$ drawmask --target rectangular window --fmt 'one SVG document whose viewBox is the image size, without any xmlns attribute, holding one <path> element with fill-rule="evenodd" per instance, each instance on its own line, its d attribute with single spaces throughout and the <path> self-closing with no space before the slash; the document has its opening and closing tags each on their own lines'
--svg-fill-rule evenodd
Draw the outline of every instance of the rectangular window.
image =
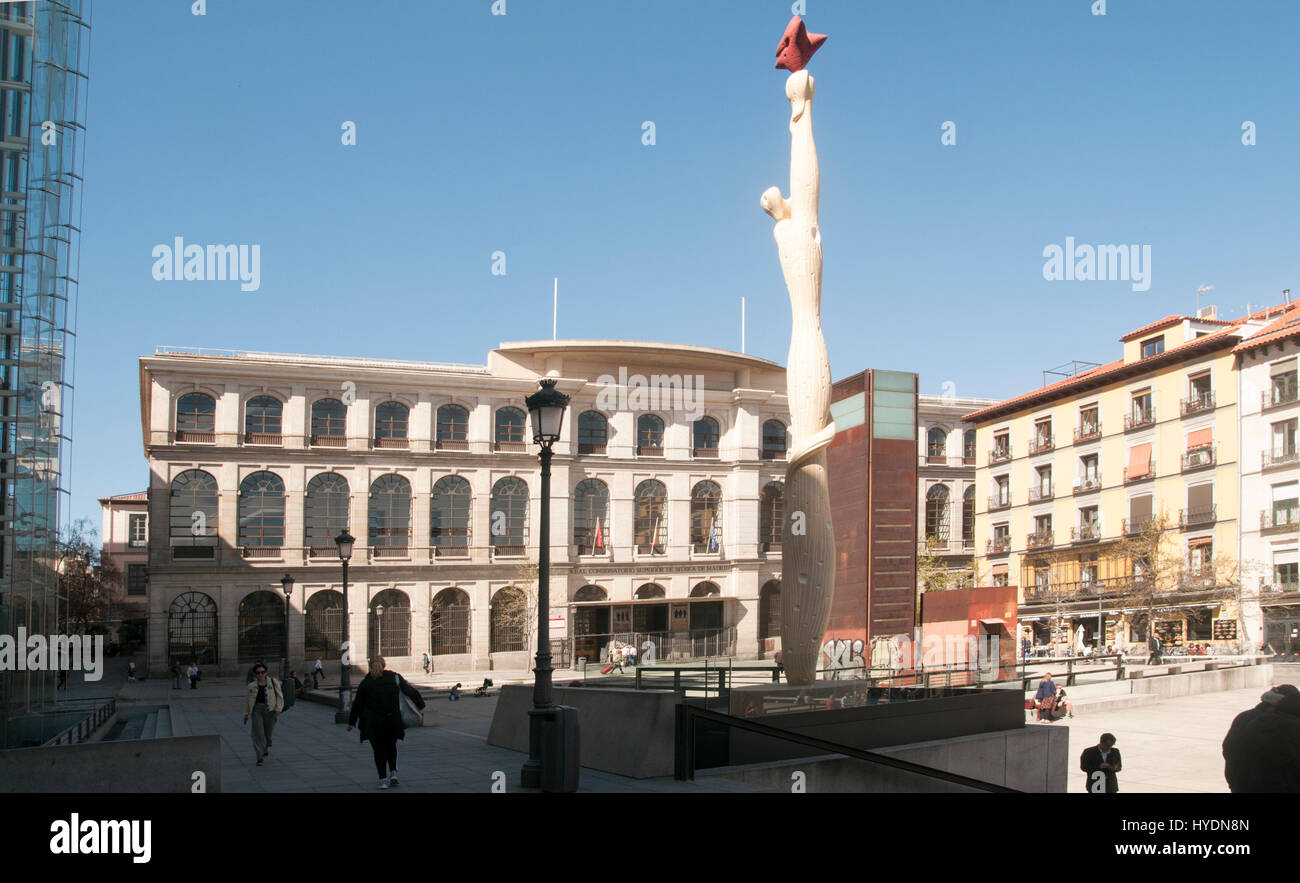
<svg viewBox="0 0 1300 883">
<path fill-rule="evenodd" d="M 147 544 L 147 515 L 143 514 L 131 514 L 129 517 L 129 545 L 135 547 L 139 547 Z"/>
<path fill-rule="evenodd" d="M 1151 519 L 1153 508 L 1152 503 L 1154 498 L 1149 494 L 1132 497 L 1129 502 L 1129 517 L 1127 526 L 1129 533 L 1140 532 Z"/>
<path fill-rule="evenodd" d="M 1206 371 L 1189 378 L 1189 398 L 1191 402 L 1202 406 L 1211 401 L 1211 371 Z"/>
<path fill-rule="evenodd" d="M 1034 451 L 1040 451 L 1050 450 L 1053 446 L 1052 425 L 1050 418 L 1036 421 L 1034 428 Z"/>
<path fill-rule="evenodd" d="M 1132 425 L 1143 425 L 1153 422 L 1154 414 L 1152 394 L 1150 390 L 1145 390 L 1133 394 L 1131 402 L 1132 406 L 1131 421 Z"/>
<path fill-rule="evenodd" d="M 1080 411 L 1079 422 L 1079 437 L 1082 439 L 1096 436 L 1100 433 L 1099 412 L 1098 406 L 1092 405 L 1084 407 Z"/>
<path fill-rule="evenodd" d="M 1163 353 L 1165 349 L 1164 335 L 1146 340 L 1141 343 L 1141 357 L 1145 359 Z"/>
<path fill-rule="evenodd" d="M 133 563 L 127 565 L 126 582 L 126 595 L 131 596 L 143 596 L 147 594 L 147 568 L 145 564 Z"/>
<path fill-rule="evenodd" d="M 1294 357 L 1274 364 L 1270 368 L 1270 387 L 1269 392 L 1265 394 L 1264 406 L 1267 407 L 1297 401 L 1297 361 Z"/>
<path fill-rule="evenodd" d="M 1082 474 L 1085 486 L 1090 488 L 1096 486 L 1099 481 L 1099 455 L 1093 454 L 1081 458 Z"/>
<path fill-rule="evenodd" d="M 1043 515 L 1035 517 L 1035 533 L 1041 538 L 1050 538 L 1052 531 L 1052 515 Z"/>
<path fill-rule="evenodd" d="M 1193 573 L 1203 573 L 1208 571 L 1212 568 L 1213 544 L 1208 538 L 1189 542 L 1188 558 L 1189 568 Z"/>
<path fill-rule="evenodd" d="M 1006 459 L 1010 457 L 1010 439 L 1009 432 L 1005 432 L 994 436 L 991 455 L 994 460 Z"/>
<path fill-rule="evenodd" d="M 1009 476 L 998 476 L 996 479 L 996 501 L 998 506 L 1006 506 L 1010 504 Z"/>
<path fill-rule="evenodd" d="M 1296 449 L 1297 421 L 1293 419 L 1272 424 L 1272 452 L 1275 458 L 1295 455 Z"/>
<path fill-rule="evenodd" d="M 1038 497 L 1041 499 L 1049 499 L 1052 495 L 1052 470 L 1050 466 L 1046 466 L 1036 469 L 1037 479 Z"/>
</svg>

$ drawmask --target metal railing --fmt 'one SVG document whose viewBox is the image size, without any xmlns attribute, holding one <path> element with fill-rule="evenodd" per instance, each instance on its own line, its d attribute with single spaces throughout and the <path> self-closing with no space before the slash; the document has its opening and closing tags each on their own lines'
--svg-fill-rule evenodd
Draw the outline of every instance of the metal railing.
<svg viewBox="0 0 1300 883">
<path fill-rule="evenodd" d="M 1032 549 L 1051 547 L 1054 543 L 1054 534 L 1050 531 L 1045 531 L 1028 534 L 1025 548 Z"/>
<path fill-rule="evenodd" d="M 1153 523 L 1153 519 L 1149 517 L 1138 521 L 1134 521 L 1127 519 L 1122 520 L 1121 525 L 1122 525 L 1121 532 L 1124 537 L 1132 537 L 1140 535 L 1147 531 Z"/>
<path fill-rule="evenodd" d="M 1155 421 L 1155 408 L 1145 411 L 1140 411 L 1130 414 L 1125 417 L 1125 432 L 1154 425 Z"/>
<path fill-rule="evenodd" d="M 1093 522 L 1079 525 L 1071 528 L 1071 541 L 1076 543 L 1085 542 L 1094 542 L 1101 539 L 1101 528 L 1099 522 Z"/>
<path fill-rule="evenodd" d="M 1047 435 L 1035 436 L 1031 438 L 1029 449 L 1031 455 L 1050 451 L 1054 449 L 1054 440 L 1052 435 L 1048 434 Z"/>
<path fill-rule="evenodd" d="M 75 724 L 61 731 L 42 745 L 47 746 L 78 744 L 87 740 L 94 732 L 99 727 L 116 713 L 116 697 L 108 697 L 94 700 L 80 700 L 77 704 L 94 703 L 93 710 Z M 66 712 L 72 710 L 69 704 L 61 703 L 55 707 L 57 711 Z"/>
<path fill-rule="evenodd" d="M 1095 423 L 1082 425 L 1074 430 L 1074 439 L 1075 443 L 1100 438 L 1102 434 L 1101 425 L 1099 421 Z"/>
<path fill-rule="evenodd" d="M 1004 497 L 994 495 L 989 497 L 988 507 L 988 511 L 995 511 L 1011 507 L 1010 494 L 1009 493 Z"/>
<path fill-rule="evenodd" d="M 1300 401 L 1300 397 L 1297 393 L 1297 386 L 1294 380 L 1288 385 L 1280 387 L 1276 386 L 1261 393 L 1261 410 L 1294 403 Z"/>
<path fill-rule="evenodd" d="M 1085 477 L 1074 484 L 1073 489 L 1075 494 L 1080 494 L 1098 491 L 1102 488 L 1102 480 L 1100 475 L 1090 477 Z"/>
<path fill-rule="evenodd" d="M 1049 485 L 1045 488 L 1041 487 L 1031 487 L 1028 496 L 1028 501 L 1030 504 L 1047 501 L 1053 499 L 1054 495 L 1054 485 Z"/>
<path fill-rule="evenodd" d="M 1205 391 L 1194 394 L 1188 398 L 1180 401 L 1181 414 L 1185 416 L 1207 410 L 1212 410 L 1215 406 L 1215 397 L 1213 391 Z"/>
<path fill-rule="evenodd" d="M 988 457 L 988 461 L 990 465 L 1008 461 L 1011 459 L 1011 453 L 1009 448 L 1001 449 L 996 447 L 990 451 Z"/>
<path fill-rule="evenodd" d="M 1182 455 L 1182 471 L 1185 472 L 1212 466 L 1216 464 L 1217 452 L 1215 446 L 1209 445 L 1189 449 Z"/>
<path fill-rule="evenodd" d="M 1260 531 L 1278 530 L 1290 527 L 1294 528 L 1300 525 L 1300 511 L 1292 500 L 1292 506 L 1260 511 Z"/>
<path fill-rule="evenodd" d="M 1266 451 L 1262 453 L 1262 461 L 1261 468 L 1266 469 L 1275 468 L 1300 463 L 1300 451 L 1292 450 L 1293 451 L 1273 452 Z"/>
<path fill-rule="evenodd" d="M 928 454 L 919 456 L 919 466 L 942 466 L 953 468 L 975 465 L 975 459 L 973 455 L 967 457 L 955 456 L 949 456 L 942 454 Z"/>
<path fill-rule="evenodd" d="M 991 539 L 986 542 L 986 550 L 987 554 L 1003 554 L 1008 553 L 1011 545 L 1011 540 L 1009 536 L 999 538 Z"/>
<path fill-rule="evenodd" d="M 1216 505 L 1212 505 L 1196 507 L 1180 510 L 1179 522 L 1182 528 L 1210 524 L 1216 522 Z"/>
<path fill-rule="evenodd" d="M 1143 472 L 1130 476 L 1128 466 L 1123 469 L 1123 482 L 1127 484 L 1151 480 L 1155 477 L 1154 467 L 1150 467 Z"/>
</svg>

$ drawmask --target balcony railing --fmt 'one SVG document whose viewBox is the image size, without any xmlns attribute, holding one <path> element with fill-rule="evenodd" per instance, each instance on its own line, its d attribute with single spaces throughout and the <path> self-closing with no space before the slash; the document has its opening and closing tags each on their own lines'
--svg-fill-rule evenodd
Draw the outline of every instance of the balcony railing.
<svg viewBox="0 0 1300 883">
<path fill-rule="evenodd" d="M 1101 529 L 1099 521 L 1080 525 L 1071 528 L 1071 541 L 1075 543 L 1092 542 L 1100 540 L 1101 536 Z"/>
<path fill-rule="evenodd" d="M 410 548 L 405 545 L 390 545 L 386 546 L 370 546 L 369 551 L 371 560 L 382 559 L 402 559 L 409 558 L 411 554 Z"/>
<path fill-rule="evenodd" d="M 962 466 L 974 466 L 976 463 L 976 453 L 974 448 L 969 448 L 965 450 L 962 459 Z"/>
<path fill-rule="evenodd" d="M 786 459 L 787 451 L 783 449 L 772 449 L 764 447 L 760 452 L 760 459 L 765 460 L 781 460 Z"/>
<path fill-rule="evenodd" d="M 579 455 L 607 455 L 607 444 L 583 443 L 579 443 L 578 448 Z"/>
<path fill-rule="evenodd" d="M 245 433 L 245 443 L 259 445 L 282 445 L 283 441 L 282 434 L 276 433 Z"/>
<path fill-rule="evenodd" d="M 1139 536 L 1148 530 L 1154 519 L 1150 518 L 1135 521 L 1128 519 L 1123 520 L 1121 531 L 1124 536 L 1129 537 Z"/>
<path fill-rule="evenodd" d="M 496 441 L 494 444 L 494 450 L 498 452 L 521 453 L 526 452 L 526 443 L 522 441 Z"/>
<path fill-rule="evenodd" d="M 1010 551 L 1011 541 L 1009 536 L 1004 536 L 991 539 L 986 542 L 986 554 L 994 555 L 1005 554 Z"/>
<path fill-rule="evenodd" d="M 1054 534 L 1050 531 L 1044 531 L 1027 534 L 1026 548 L 1034 549 L 1050 547 L 1054 545 Z"/>
<path fill-rule="evenodd" d="M 1047 501 L 1053 499 L 1054 495 L 1054 490 L 1052 484 L 1045 488 L 1041 487 L 1034 487 L 1029 490 L 1028 501 L 1032 504 Z"/>
<path fill-rule="evenodd" d="M 1065 602 L 1096 598 L 1100 595 L 1130 590 L 1134 583 L 1134 579 L 1126 577 L 1054 582 L 1043 584 L 1027 585 L 1024 590 L 1025 602 L 1053 602 L 1059 599 Z"/>
<path fill-rule="evenodd" d="M 1178 589 L 1188 591 L 1211 589 L 1215 588 L 1218 583 L 1216 576 L 1212 571 L 1185 570 L 1179 574 Z"/>
<path fill-rule="evenodd" d="M 386 437 L 384 438 L 374 438 L 374 448 L 379 449 L 407 449 L 410 441 L 406 438 Z"/>
<path fill-rule="evenodd" d="M 1049 434 L 1031 438 L 1029 449 L 1030 455 L 1051 451 L 1054 447 L 1053 437 Z"/>
<path fill-rule="evenodd" d="M 241 557 L 248 559 L 271 558 L 278 559 L 282 557 L 282 547 L 278 546 L 242 546 L 241 549 Z"/>
<path fill-rule="evenodd" d="M 1180 525 L 1183 529 L 1211 524 L 1216 521 L 1216 505 L 1196 507 L 1180 510 Z"/>
<path fill-rule="evenodd" d="M 696 447 L 692 449 L 692 457 L 699 459 L 715 459 L 719 458 L 719 449 L 716 447 Z"/>
<path fill-rule="evenodd" d="M 468 439 L 438 439 L 435 443 L 435 450 L 464 451 L 469 451 L 469 443 Z"/>
<path fill-rule="evenodd" d="M 993 496 L 989 496 L 988 511 L 994 511 L 1009 508 L 1011 505 L 1009 494 L 1005 497 Z"/>
<path fill-rule="evenodd" d="M 1074 484 L 1073 489 L 1075 494 L 1084 494 L 1099 491 L 1102 486 L 1102 481 L 1099 475 L 1088 477 L 1079 480 Z"/>
<path fill-rule="evenodd" d="M 1265 593 L 1274 594 L 1290 594 L 1300 592 L 1300 583 L 1292 582 L 1278 583 L 1268 584 L 1261 586 L 1261 591 Z"/>
<path fill-rule="evenodd" d="M 1296 385 L 1293 381 L 1290 385 L 1282 387 L 1275 386 L 1261 393 L 1261 406 L 1262 410 L 1294 403 L 1300 399 Z"/>
<path fill-rule="evenodd" d="M 1188 398 L 1181 401 L 1181 414 L 1185 416 L 1213 409 L 1216 405 L 1213 391 L 1197 392 Z"/>
<path fill-rule="evenodd" d="M 1130 414 L 1125 417 L 1125 432 L 1148 427 L 1154 425 L 1155 421 L 1155 411 L 1153 407 L 1148 411 L 1136 411 Z"/>
<path fill-rule="evenodd" d="M 638 445 L 636 449 L 637 456 L 650 457 L 664 457 L 664 449 L 662 445 L 652 446 L 642 446 Z"/>
<path fill-rule="evenodd" d="M 1135 475 L 1130 478 L 1129 470 L 1126 466 L 1123 471 L 1123 480 L 1125 484 L 1133 483 L 1150 480 L 1155 477 L 1154 468 L 1149 468 L 1144 472 Z"/>
<path fill-rule="evenodd" d="M 988 460 L 990 465 L 1009 461 L 1011 458 L 1011 453 L 1009 448 L 995 448 L 989 451 Z"/>
<path fill-rule="evenodd" d="M 1186 472 L 1214 466 L 1216 462 L 1216 448 L 1212 446 L 1200 446 L 1186 451 L 1182 457 L 1182 471 Z"/>
<path fill-rule="evenodd" d="M 953 468 L 975 465 L 975 459 L 973 455 L 969 457 L 960 457 L 952 456 L 927 454 L 919 456 L 919 465 L 924 466 L 943 466 Z"/>
<path fill-rule="evenodd" d="M 1295 501 L 1291 501 L 1292 505 L 1288 507 L 1278 508 L 1271 510 L 1261 510 L 1260 515 L 1260 531 L 1278 531 L 1288 529 L 1297 529 L 1300 525 L 1300 510 L 1295 506 Z"/>
<path fill-rule="evenodd" d="M 346 435 L 320 435 L 314 434 L 310 436 L 310 445 L 317 447 L 346 447 L 347 443 Z"/>
<path fill-rule="evenodd" d="M 1102 434 L 1100 422 L 1081 425 L 1074 430 L 1074 441 L 1077 443 L 1100 438 Z"/>
<path fill-rule="evenodd" d="M 176 430 L 175 437 L 177 443 L 203 443 L 207 444 L 215 442 L 215 431 L 183 430 Z"/>
<path fill-rule="evenodd" d="M 1262 469 L 1280 468 L 1300 463 L 1300 451 L 1294 451 L 1272 452 L 1265 451 L 1262 455 Z"/>
</svg>

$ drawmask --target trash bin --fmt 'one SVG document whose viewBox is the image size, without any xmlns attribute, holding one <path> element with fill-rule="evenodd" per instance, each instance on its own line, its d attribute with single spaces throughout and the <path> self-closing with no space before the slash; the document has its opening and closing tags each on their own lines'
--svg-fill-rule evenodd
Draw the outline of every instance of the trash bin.
<svg viewBox="0 0 1300 883">
<path fill-rule="evenodd" d="M 577 709 L 573 707 L 557 706 L 541 712 L 540 748 L 541 752 L 541 791 L 552 793 L 573 793 L 579 788 L 580 749 L 579 728 Z"/>
</svg>

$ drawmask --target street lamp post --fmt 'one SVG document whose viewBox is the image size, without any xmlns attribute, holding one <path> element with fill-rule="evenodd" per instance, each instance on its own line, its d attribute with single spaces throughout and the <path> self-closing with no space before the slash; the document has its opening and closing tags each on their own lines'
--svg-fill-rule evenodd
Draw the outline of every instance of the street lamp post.
<svg viewBox="0 0 1300 883">
<path fill-rule="evenodd" d="M 336 723 L 347 724 L 349 719 L 350 687 L 350 631 L 348 605 L 348 567 L 355 540 L 344 528 L 335 539 L 342 568 L 343 624 L 343 631 L 341 649 L 341 669 L 339 687 L 339 708 L 335 718 Z"/>
<path fill-rule="evenodd" d="M 534 692 L 534 707 L 529 713 L 529 757 L 521 769 L 521 785 L 527 788 L 539 788 L 541 784 L 541 734 L 543 718 L 552 707 L 552 672 L 549 633 L 549 585 L 550 469 L 553 445 L 559 439 L 565 410 L 569 403 L 569 397 L 555 389 L 556 381 L 552 377 L 539 380 L 540 389 L 526 399 L 533 429 L 533 441 L 540 446 L 541 485 L 538 575 L 538 629 Z"/>
<path fill-rule="evenodd" d="M 291 606 L 291 597 L 295 580 L 291 575 L 285 574 L 280 581 L 285 597 L 284 638 L 284 647 L 280 675 L 282 683 L 287 682 L 289 675 L 288 665 L 289 655 L 289 617 Z"/>
</svg>

